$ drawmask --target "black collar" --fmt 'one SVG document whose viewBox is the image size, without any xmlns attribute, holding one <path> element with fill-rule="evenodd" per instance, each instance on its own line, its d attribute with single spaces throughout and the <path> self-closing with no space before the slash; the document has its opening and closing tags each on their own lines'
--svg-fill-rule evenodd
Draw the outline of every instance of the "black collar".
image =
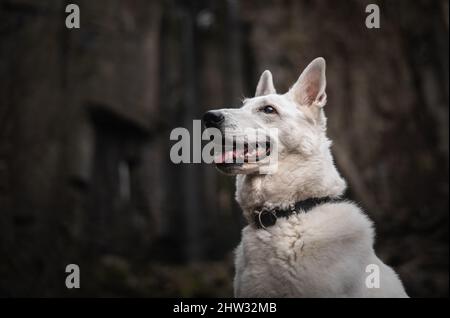
<svg viewBox="0 0 450 318">
<path fill-rule="evenodd" d="M 274 208 L 272 209 L 262 208 L 258 208 L 253 211 L 253 217 L 254 223 L 257 228 L 266 228 L 275 225 L 278 218 L 283 217 L 287 218 L 293 214 L 298 214 L 296 213 L 302 212 L 306 213 L 313 208 L 319 205 L 326 203 L 331 203 L 340 201 L 340 199 L 328 197 L 322 197 L 320 198 L 311 198 L 301 201 L 297 202 L 289 208 L 285 209 Z"/>
</svg>

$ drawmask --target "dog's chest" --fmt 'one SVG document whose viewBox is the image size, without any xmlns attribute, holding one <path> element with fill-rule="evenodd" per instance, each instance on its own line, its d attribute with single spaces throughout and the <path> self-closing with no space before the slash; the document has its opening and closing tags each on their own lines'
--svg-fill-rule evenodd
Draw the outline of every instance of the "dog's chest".
<svg viewBox="0 0 450 318">
<path fill-rule="evenodd" d="M 302 275 L 301 261 L 306 257 L 304 246 L 305 243 L 303 237 L 305 229 L 303 225 L 301 216 L 292 216 L 288 219 L 278 220 L 277 224 L 267 230 L 263 229 L 258 230 L 251 227 L 244 229 L 241 243 L 236 252 L 236 283 L 236 294 L 259 296 L 284 297 L 299 293 L 299 279 Z"/>
<path fill-rule="evenodd" d="M 348 253 L 349 249 L 348 243 L 351 235 L 343 229 L 337 232 L 344 234 L 342 241 L 334 230 L 339 226 L 338 220 L 343 220 L 344 214 L 324 213 L 329 211 L 316 210 L 310 213 L 293 215 L 288 218 L 279 219 L 275 225 L 266 229 L 259 229 L 249 226 L 243 230 L 242 240 L 236 252 L 236 263 L 235 294 L 239 297 L 319 297 L 350 294 L 353 287 L 354 265 L 359 266 L 353 257 L 358 250 Z M 344 283 L 334 284 L 337 274 Z M 358 229 L 356 233 L 362 233 Z"/>
<path fill-rule="evenodd" d="M 286 266 L 297 264 L 299 259 L 302 255 L 304 244 L 304 236 L 307 231 L 301 215 L 293 215 L 288 218 L 279 219 L 275 225 L 266 229 L 256 229 L 252 227 L 247 227 L 243 232 L 243 238 L 242 242 L 247 252 L 252 255 L 252 259 L 260 261 L 264 259 L 267 261 L 269 257 L 276 262 L 281 261 Z"/>
</svg>

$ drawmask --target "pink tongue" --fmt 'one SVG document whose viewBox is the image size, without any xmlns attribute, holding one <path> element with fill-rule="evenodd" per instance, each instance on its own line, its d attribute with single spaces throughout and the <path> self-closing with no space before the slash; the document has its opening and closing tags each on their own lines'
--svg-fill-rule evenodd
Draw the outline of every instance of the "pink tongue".
<svg viewBox="0 0 450 318">
<path fill-rule="evenodd" d="M 225 153 L 220 153 L 216 155 L 215 154 L 214 161 L 215 163 L 220 164 L 225 162 Z"/>
<path fill-rule="evenodd" d="M 219 164 L 224 163 L 233 163 L 236 156 L 236 155 L 235 151 L 227 151 L 216 155 L 214 159 L 214 162 Z"/>
</svg>

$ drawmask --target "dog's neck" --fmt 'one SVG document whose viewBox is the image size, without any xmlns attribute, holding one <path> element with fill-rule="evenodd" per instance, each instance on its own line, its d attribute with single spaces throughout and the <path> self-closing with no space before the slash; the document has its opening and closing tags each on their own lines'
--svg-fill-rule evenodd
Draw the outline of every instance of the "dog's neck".
<svg viewBox="0 0 450 318">
<path fill-rule="evenodd" d="M 263 174 L 237 175 L 236 186 L 236 200 L 244 211 L 244 215 L 248 220 L 256 207 L 286 207 L 296 202 L 311 198 L 319 198 L 328 196 L 334 198 L 340 197 L 344 192 L 346 188 L 346 183 L 338 172 L 334 164 L 329 148 L 325 148 L 317 154 L 311 157 L 307 157 L 296 154 L 292 154 L 279 160 L 276 172 L 272 174 Z"/>
</svg>

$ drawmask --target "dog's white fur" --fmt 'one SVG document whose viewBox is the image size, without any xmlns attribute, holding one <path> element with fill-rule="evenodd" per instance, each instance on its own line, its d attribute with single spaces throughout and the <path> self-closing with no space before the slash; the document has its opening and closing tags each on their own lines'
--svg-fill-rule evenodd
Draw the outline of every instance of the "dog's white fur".
<svg viewBox="0 0 450 318">
<path fill-rule="evenodd" d="M 407 297 L 403 285 L 394 271 L 377 258 L 373 249 L 374 234 L 371 222 L 361 209 L 351 202 L 321 204 L 308 212 L 278 219 L 275 225 L 266 229 L 258 229 L 251 224 L 243 229 L 241 242 L 236 250 L 234 288 L 236 297 Z M 261 163 L 245 164 L 234 167 L 228 167 L 224 172 L 237 175 L 236 188 L 236 198 L 250 224 L 255 207 L 284 207 L 307 198 L 328 196 L 337 198 L 343 195 L 347 185 L 336 169 L 330 151 L 331 143 L 326 136 L 326 119 L 323 111 L 326 101 L 325 59 L 317 57 L 305 70 L 291 89 L 284 95 L 276 94 L 271 74 L 268 70 L 263 73 L 258 84 L 255 97 L 244 101 L 243 107 L 239 109 L 221 109 L 226 118 L 222 127 L 237 133 L 244 128 L 277 128 L 279 132 L 276 140 L 278 151 L 278 168 L 274 174 L 259 174 L 256 169 Z M 368 288 L 365 283 L 368 276 L 366 269 L 369 264 L 378 265 L 380 270 L 380 288 Z M 276 110 L 277 114 L 266 114 L 260 110 L 265 105 L 272 105 Z"/>
</svg>

